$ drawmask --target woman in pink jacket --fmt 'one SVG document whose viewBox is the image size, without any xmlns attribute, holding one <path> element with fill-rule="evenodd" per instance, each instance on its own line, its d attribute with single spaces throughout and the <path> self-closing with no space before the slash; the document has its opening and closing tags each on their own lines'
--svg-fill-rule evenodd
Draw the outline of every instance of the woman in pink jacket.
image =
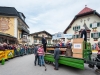
<svg viewBox="0 0 100 75">
<path fill-rule="evenodd" d="M 39 45 L 41 46 L 39 47 L 37 52 L 39 57 L 39 64 L 40 66 L 44 66 L 44 52 L 43 45 Z"/>
</svg>

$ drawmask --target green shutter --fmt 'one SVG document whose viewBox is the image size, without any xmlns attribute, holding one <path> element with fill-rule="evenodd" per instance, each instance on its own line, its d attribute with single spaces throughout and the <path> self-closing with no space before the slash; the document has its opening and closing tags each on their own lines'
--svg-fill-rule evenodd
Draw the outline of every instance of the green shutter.
<svg viewBox="0 0 100 75">
<path fill-rule="evenodd" d="M 98 22 L 97 25 L 97 27 L 100 27 L 100 22 Z"/>
<path fill-rule="evenodd" d="M 93 33 L 91 33 L 91 38 L 93 38 Z"/>
<path fill-rule="evenodd" d="M 92 28 L 92 24 L 90 24 L 90 28 Z"/>
<path fill-rule="evenodd" d="M 80 26 L 77 27 L 80 29 Z"/>
<path fill-rule="evenodd" d="M 100 32 L 98 33 L 99 35 L 99 39 L 100 37 Z"/>
<path fill-rule="evenodd" d="M 73 30 L 75 30 L 75 28 L 73 26 Z"/>
<path fill-rule="evenodd" d="M 76 28 L 75 26 L 75 30 L 76 32 Z"/>
<path fill-rule="evenodd" d="M 76 38 L 78 38 L 78 35 L 76 35 Z"/>
<path fill-rule="evenodd" d="M 77 29 L 78 31 L 78 27 L 77 25 Z"/>
</svg>

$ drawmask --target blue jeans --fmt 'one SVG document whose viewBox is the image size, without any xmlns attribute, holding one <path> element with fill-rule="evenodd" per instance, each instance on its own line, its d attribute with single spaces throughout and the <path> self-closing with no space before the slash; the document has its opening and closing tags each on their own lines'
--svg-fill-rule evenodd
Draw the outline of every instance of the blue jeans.
<svg viewBox="0 0 100 75">
<path fill-rule="evenodd" d="M 39 65 L 42 65 L 40 66 L 44 65 L 44 56 L 43 55 L 39 55 Z"/>
</svg>

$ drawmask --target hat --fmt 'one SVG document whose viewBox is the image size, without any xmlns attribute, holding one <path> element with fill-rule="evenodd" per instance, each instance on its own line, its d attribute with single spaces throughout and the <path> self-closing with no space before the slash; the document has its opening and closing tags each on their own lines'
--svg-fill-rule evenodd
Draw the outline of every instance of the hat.
<svg viewBox="0 0 100 75">
<path fill-rule="evenodd" d="M 81 27 L 81 29 L 86 29 L 83 27 Z"/>
</svg>

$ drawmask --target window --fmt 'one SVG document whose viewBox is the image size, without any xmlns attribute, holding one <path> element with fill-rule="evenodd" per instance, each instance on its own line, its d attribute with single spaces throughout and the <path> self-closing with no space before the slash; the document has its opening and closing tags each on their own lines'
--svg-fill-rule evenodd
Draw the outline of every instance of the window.
<svg viewBox="0 0 100 75">
<path fill-rule="evenodd" d="M 98 33 L 94 33 L 94 38 L 98 38 Z"/>
<path fill-rule="evenodd" d="M 51 44 L 51 40 L 48 40 L 48 44 Z"/>
<path fill-rule="evenodd" d="M 39 39 L 39 43 L 42 43 L 41 39 L 40 41 Z"/>
<path fill-rule="evenodd" d="M 73 35 L 73 39 L 78 38 L 79 38 L 79 35 Z"/>
<path fill-rule="evenodd" d="M 37 43 L 37 39 L 34 39 L 34 43 Z"/>
<path fill-rule="evenodd" d="M 19 34 L 19 38 L 21 39 L 22 38 L 22 34 L 20 32 Z"/>
<path fill-rule="evenodd" d="M 87 38 L 90 38 L 90 33 L 87 33 Z"/>
<path fill-rule="evenodd" d="M 73 27 L 73 30 L 76 31 L 80 29 L 80 26 L 77 26 Z"/>
</svg>

